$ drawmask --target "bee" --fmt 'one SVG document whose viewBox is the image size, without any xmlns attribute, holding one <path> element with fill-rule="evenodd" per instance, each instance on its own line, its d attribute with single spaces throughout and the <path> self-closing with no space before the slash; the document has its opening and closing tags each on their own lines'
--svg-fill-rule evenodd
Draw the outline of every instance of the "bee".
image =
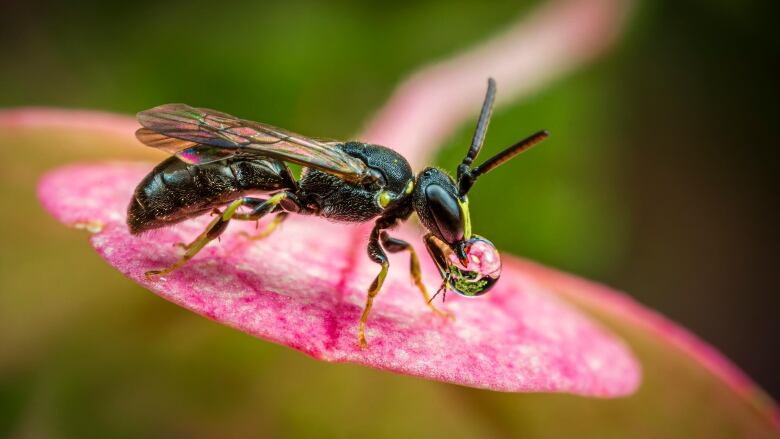
<svg viewBox="0 0 780 439">
<path fill-rule="evenodd" d="M 165 275 L 188 263 L 206 244 L 222 235 L 231 220 L 256 221 L 268 215 L 274 218 L 253 239 L 267 238 L 291 213 L 318 216 L 337 222 L 354 223 L 375 222 L 367 244 L 368 257 L 382 268 L 369 287 L 358 330 L 358 343 L 366 347 L 365 327 L 374 300 L 381 288 L 389 269 L 387 253 L 409 252 L 411 276 L 428 306 L 436 313 L 446 315 L 434 305 L 422 281 L 418 256 L 410 243 L 389 235 L 389 231 L 415 213 L 427 231 L 423 241 L 443 280 L 437 294 L 450 290 L 469 297 L 485 294 L 499 280 L 501 265 L 499 254 L 491 242 L 472 232 L 467 194 L 477 179 L 547 137 L 544 129 L 505 149 L 478 166 L 472 166 L 482 147 L 489 123 L 496 94 L 496 83 L 491 77 L 471 145 L 454 178 L 440 168 L 428 167 L 415 175 L 404 157 L 388 147 L 354 141 L 343 142 L 316 140 L 265 124 L 241 119 L 222 112 L 180 104 L 167 104 L 138 113 L 137 117 L 142 127 L 135 132 L 138 140 L 144 144 L 173 154 L 152 170 L 138 185 L 128 208 L 127 222 L 130 232 L 135 234 L 170 225 L 211 212 L 216 215 L 201 234 L 188 244 L 182 244 L 184 255 L 169 267 L 146 272 L 147 279 Z M 286 163 L 302 165 L 301 176 L 297 181 Z"/>
</svg>

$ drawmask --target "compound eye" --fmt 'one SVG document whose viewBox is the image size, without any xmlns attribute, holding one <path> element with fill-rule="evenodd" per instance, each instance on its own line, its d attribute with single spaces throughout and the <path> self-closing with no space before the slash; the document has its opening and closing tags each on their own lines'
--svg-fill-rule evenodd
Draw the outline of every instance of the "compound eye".
<svg viewBox="0 0 780 439">
<path fill-rule="evenodd" d="M 465 223 L 464 215 L 459 204 L 456 196 L 448 192 L 441 186 L 437 184 L 430 184 L 425 189 L 425 194 L 428 208 L 438 230 L 436 234 L 448 244 L 452 244 L 463 239 L 464 235 Z"/>
</svg>

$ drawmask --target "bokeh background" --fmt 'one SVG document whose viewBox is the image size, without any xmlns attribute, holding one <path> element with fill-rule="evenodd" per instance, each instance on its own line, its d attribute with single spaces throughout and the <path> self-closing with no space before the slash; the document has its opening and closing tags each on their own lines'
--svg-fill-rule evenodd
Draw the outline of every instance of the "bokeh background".
<svg viewBox="0 0 780 439">
<path fill-rule="evenodd" d="M 475 231 L 490 237 L 503 250 L 615 286 L 694 331 L 730 357 L 774 397 L 780 397 L 780 371 L 777 269 L 777 166 L 778 74 L 777 2 L 653 0 L 638 4 L 624 36 L 602 57 L 521 101 L 496 111 L 488 137 L 485 156 L 544 126 L 554 134 L 545 144 L 479 182 L 470 195 Z M 572 407 L 586 408 L 594 422 L 579 427 L 607 438 L 613 428 L 641 424 L 614 402 L 599 401 L 583 406 L 580 398 L 542 395 L 497 395 L 345 365 L 328 365 L 207 321 L 162 300 L 121 277 L 90 250 L 83 233 L 66 229 L 50 219 L 36 203 L 34 183 L 46 169 L 75 160 L 122 157 L 131 149 L 103 150 L 96 140 L 65 133 L 52 143 L 43 132 L 21 138 L 0 132 L 0 201 L 5 209 L 0 228 L 0 437 L 298 436 L 512 436 L 518 434 L 555 437 Z M 370 3 L 352 0 L 329 2 L 74 1 L 58 3 L 35 0 L 0 4 L 0 107 L 39 105 L 97 109 L 129 114 L 162 103 L 184 101 L 324 137 L 351 138 L 410 71 L 488 38 L 535 7 L 540 2 L 487 2 L 474 0 Z M 444 144 L 435 163 L 453 171 L 465 150 L 474 123 L 466 124 Z M 669 436 L 660 413 L 650 413 L 646 437 Z"/>
</svg>

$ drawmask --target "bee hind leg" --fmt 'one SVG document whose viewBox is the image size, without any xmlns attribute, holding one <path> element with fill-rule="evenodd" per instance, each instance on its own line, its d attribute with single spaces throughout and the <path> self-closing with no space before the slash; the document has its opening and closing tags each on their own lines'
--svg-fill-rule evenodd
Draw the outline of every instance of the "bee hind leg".
<svg viewBox="0 0 780 439">
<path fill-rule="evenodd" d="M 198 243 L 198 238 L 189 243 L 181 242 L 174 243 L 173 246 L 182 250 L 187 251 Z M 215 208 L 210 212 L 210 216 L 220 216 L 223 214 L 219 209 Z M 207 228 L 208 230 L 208 225 Z"/>
<path fill-rule="evenodd" d="M 227 227 L 229 221 L 237 215 L 237 210 L 242 206 L 255 204 L 258 199 L 248 198 L 242 198 L 232 202 L 226 207 L 224 212 L 216 211 L 216 216 L 201 234 L 188 244 L 176 244 L 185 250 L 185 254 L 178 260 L 171 265 L 165 268 L 157 270 L 152 270 L 145 272 L 145 276 L 150 279 L 154 277 L 161 276 L 168 274 L 183 266 L 211 241 L 219 237 Z"/>
</svg>

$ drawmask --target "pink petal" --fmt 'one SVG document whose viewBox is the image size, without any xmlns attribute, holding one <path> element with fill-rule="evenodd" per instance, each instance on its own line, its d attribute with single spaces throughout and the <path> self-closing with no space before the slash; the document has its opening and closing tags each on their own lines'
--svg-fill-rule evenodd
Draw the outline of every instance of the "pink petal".
<svg viewBox="0 0 780 439">
<path fill-rule="evenodd" d="M 285 223 L 282 230 L 262 242 L 249 242 L 235 233 L 239 230 L 251 231 L 255 225 L 233 222 L 220 243 L 211 243 L 193 261 L 164 280 L 148 281 L 142 273 L 169 264 L 178 257 L 175 242 L 189 241 L 203 229 L 208 216 L 137 238 L 130 235 L 124 222 L 126 207 L 136 183 L 152 168 L 149 164 L 72 165 L 47 174 L 38 188 L 43 205 L 61 222 L 93 231 L 90 242 L 107 261 L 129 277 L 163 297 L 200 314 L 263 339 L 286 345 L 325 361 L 354 362 L 391 371 L 475 387 L 518 392 L 565 392 L 594 396 L 615 396 L 633 393 L 641 378 L 638 364 L 622 343 L 556 297 L 543 285 L 518 269 L 505 269 L 499 284 L 487 295 L 477 300 L 447 296 L 446 308 L 458 315 L 453 323 L 431 313 L 409 280 L 407 256 L 391 256 L 392 271 L 369 319 L 367 334 L 370 346 L 361 350 L 356 343 L 357 326 L 365 298 L 365 291 L 379 268 L 365 257 L 365 228 L 338 225 L 314 218 L 295 217 Z M 423 271 L 430 290 L 438 285 L 438 273 L 423 253 Z M 419 244 L 417 232 L 398 234 Z"/>
<path fill-rule="evenodd" d="M 684 328 L 657 312 L 643 306 L 627 295 L 607 287 L 528 261 L 514 258 L 509 260 L 505 267 L 524 272 L 538 282 L 546 287 L 554 290 L 569 301 L 575 304 L 602 320 L 613 320 L 622 326 L 641 331 L 664 342 L 669 353 L 678 353 L 688 357 L 731 389 L 734 393 L 768 420 L 775 430 L 780 430 L 780 409 L 772 398 L 768 395 L 743 371 L 717 350 Z"/>
<path fill-rule="evenodd" d="M 133 139 L 133 134 L 138 127 L 138 123 L 132 118 L 122 115 L 102 111 L 66 109 L 47 107 L 19 107 L 0 111 L 0 127 L 5 129 L 40 128 L 73 130 L 99 132 Z"/>
</svg>

